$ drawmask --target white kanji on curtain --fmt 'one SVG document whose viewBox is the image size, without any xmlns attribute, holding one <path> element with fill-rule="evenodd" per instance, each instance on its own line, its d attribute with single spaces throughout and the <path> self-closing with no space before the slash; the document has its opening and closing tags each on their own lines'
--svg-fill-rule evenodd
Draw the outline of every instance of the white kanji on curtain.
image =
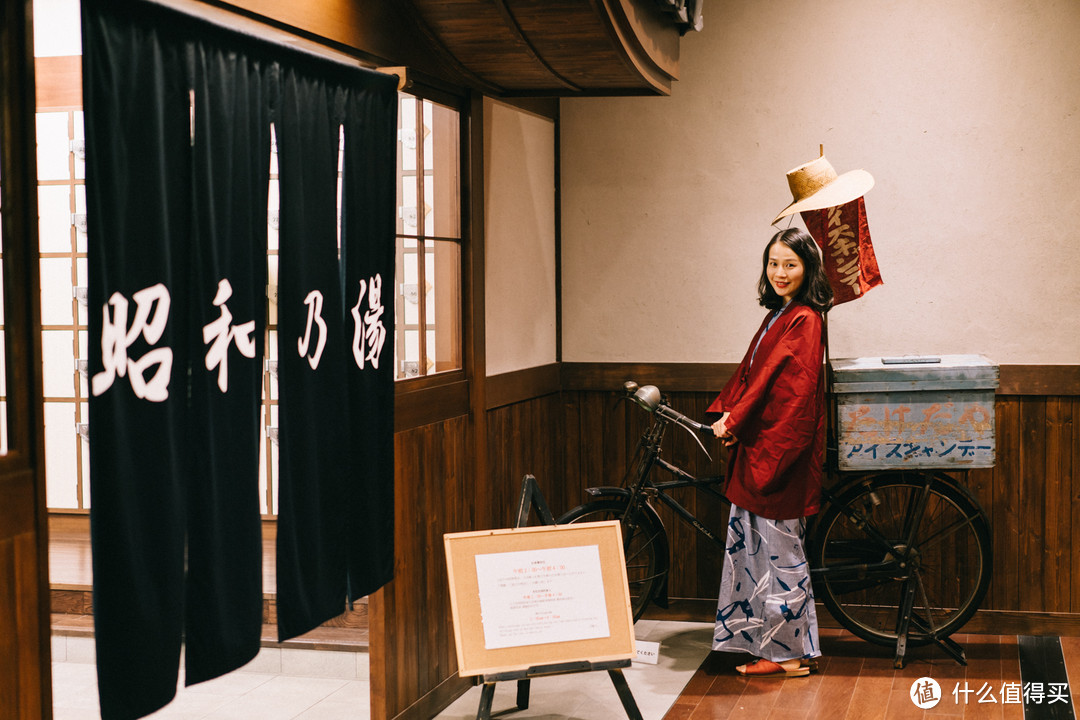
<svg viewBox="0 0 1080 720">
<path fill-rule="evenodd" d="M 103 370 L 92 378 L 92 394 L 98 397 L 112 386 L 116 378 L 127 376 L 133 392 L 138 398 L 160 403 L 167 399 L 173 355 L 171 348 L 154 348 L 136 360 L 128 357 L 128 350 L 141 335 L 151 347 L 161 339 L 168 321 L 170 302 L 169 290 L 163 284 L 158 283 L 134 293 L 132 297 L 136 305 L 135 317 L 128 329 L 129 301 L 120 292 L 114 292 L 102 309 L 103 318 L 101 336 Z M 146 372 L 155 364 L 157 368 L 150 380 L 146 380 Z"/>
<path fill-rule="evenodd" d="M 379 361 L 386 336 L 386 330 L 382 320 L 384 309 L 382 298 L 382 283 L 381 274 L 376 274 L 367 281 L 361 280 L 357 303 L 351 310 L 354 323 L 353 345 L 352 350 L 355 362 L 361 370 L 368 361 L 375 370 L 379 367 Z M 368 307 L 365 313 L 361 309 L 366 298 Z"/>
</svg>

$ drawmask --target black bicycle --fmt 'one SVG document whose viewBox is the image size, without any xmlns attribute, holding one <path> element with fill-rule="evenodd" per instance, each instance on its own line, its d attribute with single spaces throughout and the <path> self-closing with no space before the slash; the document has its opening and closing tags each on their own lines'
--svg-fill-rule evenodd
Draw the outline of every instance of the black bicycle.
<svg viewBox="0 0 1080 720">
<path fill-rule="evenodd" d="M 807 549 L 815 595 L 824 602 L 832 616 L 855 635 L 872 643 L 896 647 L 896 666 L 902 668 L 907 646 L 937 643 L 961 664 L 966 664 L 962 648 L 950 639 L 976 612 L 990 583 L 992 563 L 991 535 L 988 518 L 972 494 L 950 476 L 933 470 L 887 471 L 843 477 L 823 488 L 823 504 L 807 533 Z M 619 519 L 634 619 L 639 619 L 653 600 L 666 606 L 670 553 L 667 531 L 655 507 L 660 502 L 723 550 L 727 533 L 715 533 L 670 495 L 672 490 L 690 487 L 723 502 L 723 477 L 695 477 L 661 457 L 661 444 L 667 428 L 674 424 L 696 434 L 714 436 L 711 427 L 691 419 L 673 409 L 655 386 L 625 383 L 626 397 L 651 414 L 652 421 L 640 439 L 624 485 L 587 488 L 592 499 L 559 517 L 558 524 Z M 654 469 L 663 470 L 673 478 L 659 483 L 652 479 Z"/>
</svg>

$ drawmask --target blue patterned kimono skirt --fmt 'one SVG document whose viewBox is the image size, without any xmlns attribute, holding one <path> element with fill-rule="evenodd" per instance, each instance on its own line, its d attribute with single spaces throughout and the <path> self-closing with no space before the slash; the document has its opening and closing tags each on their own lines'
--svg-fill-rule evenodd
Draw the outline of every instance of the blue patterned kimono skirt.
<svg viewBox="0 0 1080 720">
<path fill-rule="evenodd" d="M 803 546 L 806 519 L 769 520 L 732 504 L 727 539 L 727 559 L 724 564 L 714 634 L 713 651 L 743 652 L 777 662 L 798 658 L 820 657 L 817 621 L 808 565 Z"/>
</svg>

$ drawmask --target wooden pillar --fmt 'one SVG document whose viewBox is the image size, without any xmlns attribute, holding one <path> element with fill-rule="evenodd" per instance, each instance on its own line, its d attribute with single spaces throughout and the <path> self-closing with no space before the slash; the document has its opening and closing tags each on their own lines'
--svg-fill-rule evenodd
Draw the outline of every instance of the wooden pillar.
<svg viewBox="0 0 1080 720">
<path fill-rule="evenodd" d="M 34 63 L 31 0 L 4 2 L 0 11 L 0 83 L 5 95 L 0 117 L 0 170 L 2 199 L 4 304 L 4 342 L 6 378 L 6 451 L 0 457 L 0 718 L 51 718 L 50 626 L 44 474 L 42 357 L 40 338 L 40 296 L 38 246 Z"/>
</svg>

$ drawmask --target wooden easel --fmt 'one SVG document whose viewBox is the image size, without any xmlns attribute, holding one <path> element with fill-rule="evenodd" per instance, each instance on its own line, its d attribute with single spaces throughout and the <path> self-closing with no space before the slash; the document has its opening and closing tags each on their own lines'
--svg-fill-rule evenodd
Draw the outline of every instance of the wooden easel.
<svg viewBox="0 0 1080 720">
<path fill-rule="evenodd" d="M 480 675 L 483 686 L 476 720 L 491 720 L 496 682 L 517 680 L 516 710 L 528 710 L 531 678 L 572 673 L 607 670 L 629 720 L 644 720 L 621 669 L 631 665 L 630 659 L 603 662 L 593 662 L 585 661 L 537 666 L 522 670 Z M 534 476 L 527 474 L 523 479 L 515 528 L 527 527 L 530 511 L 534 510 L 543 525 L 556 525 L 554 518 Z"/>
<path fill-rule="evenodd" d="M 483 685 L 477 716 L 477 720 L 490 720 L 496 683 L 500 681 L 517 680 L 518 684 L 515 710 L 524 710 L 529 708 L 529 695 L 531 679 L 535 677 L 602 670 L 607 670 L 628 718 L 632 720 L 643 720 L 642 716 L 630 689 L 622 672 L 622 668 L 631 666 L 631 660 L 621 660 L 602 663 L 583 662 L 534 667 L 527 670 L 481 676 Z"/>
</svg>

